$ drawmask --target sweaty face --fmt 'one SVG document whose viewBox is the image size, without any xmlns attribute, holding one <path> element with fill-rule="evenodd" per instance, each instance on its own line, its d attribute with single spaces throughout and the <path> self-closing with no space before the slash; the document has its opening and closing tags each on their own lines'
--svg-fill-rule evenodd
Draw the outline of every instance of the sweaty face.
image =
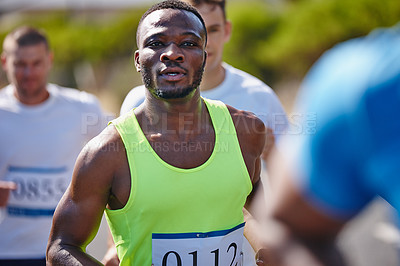
<svg viewBox="0 0 400 266">
<path fill-rule="evenodd" d="M 138 44 L 139 50 L 135 52 L 135 63 L 137 70 L 141 72 L 145 85 L 154 96 L 165 99 L 178 98 L 182 98 L 188 95 L 198 87 L 200 83 L 205 63 L 205 32 L 199 19 L 193 14 L 187 11 L 171 9 L 166 9 L 162 10 L 158 10 L 150 14 L 143 20 L 139 29 L 139 35 Z"/>
<path fill-rule="evenodd" d="M 3 69 L 6 71 L 9 82 L 15 85 L 17 92 L 17 94 L 21 101 L 29 103 L 32 99 L 39 98 L 44 98 L 41 96 L 47 94 L 46 86 L 47 82 L 47 78 L 51 67 L 51 63 L 52 59 L 51 54 L 46 48 L 45 44 L 41 43 L 40 44 L 18 47 L 16 45 L 6 52 L 3 61 Z"/>
</svg>

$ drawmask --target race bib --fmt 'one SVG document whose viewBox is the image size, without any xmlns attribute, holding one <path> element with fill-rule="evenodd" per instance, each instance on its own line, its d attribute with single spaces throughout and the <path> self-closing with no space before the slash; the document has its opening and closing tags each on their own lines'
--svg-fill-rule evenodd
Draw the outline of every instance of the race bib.
<svg viewBox="0 0 400 266">
<path fill-rule="evenodd" d="M 201 266 L 205 265 L 210 266 L 242 266 L 242 245 L 243 239 L 244 223 L 233 228 L 226 230 L 203 233 L 158 234 L 152 234 L 152 265 L 157 266 Z"/>
<path fill-rule="evenodd" d="M 59 168 L 39 168 L 17 167 L 9 167 L 8 172 L 6 176 L 6 180 L 15 182 L 17 185 L 17 189 L 11 192 L 8 204 L 8 214 L 14 216 L 52 216 L 55 208 L 67 187 L 69 182 L 68 172 L 65 167 Z"/>
</svg>

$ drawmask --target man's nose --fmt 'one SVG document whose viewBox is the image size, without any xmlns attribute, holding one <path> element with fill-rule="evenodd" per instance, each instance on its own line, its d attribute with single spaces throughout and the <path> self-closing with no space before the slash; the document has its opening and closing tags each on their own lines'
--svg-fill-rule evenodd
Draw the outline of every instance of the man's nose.
<svg viewBox="0 0 400 266">
<path fill-rule="evenodd" d="M 28 76 L 32 74 L 33 72 L 33 70 L 31 66 L 25 66 L 23 69 L 23 74 L 26 76 Z"/>
<path fill-rule="evenodd" d="M 181 48 L 179 48 L 176 44 L 172 43 L 173 44 L 168 45 L 163 53 L 161 54 L 160 59 L 163 62 L 168 61 L 172 61 L 183 62 L 185 58 L 183 53 L 182 52 Z"/>
</svg>

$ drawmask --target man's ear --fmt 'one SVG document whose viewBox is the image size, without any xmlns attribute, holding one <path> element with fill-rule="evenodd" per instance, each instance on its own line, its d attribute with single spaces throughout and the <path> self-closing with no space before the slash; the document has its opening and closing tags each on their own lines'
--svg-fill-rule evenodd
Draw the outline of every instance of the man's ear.
<svg viewBox="0 0 400 266">
<path fill-rule="evenodd" d="M 48 58 L 50 66 L 51 67 L 52 67 L 54 59 L 54 53 L 51 51 L 49 51 Z"/>
<path fill-rule="evenodd" d="M 134 54 L 134 61 L 135 67 L 137 71 L 137 72 L 141 72 L 141 69 L 139 61 L 139 50 L 136 50 Z"/>
<path fill-rule="evenodd" d="M 228 20 L 226 20 L 224 28 L 224 42 L 226 43 L 230 40 L 232 32 L 232 22 Z"/>
<path fill-rule="evenodd" d="M 2 70 L 3 69 L 4 71 L 8 70 L 6 68 L 6 56 L 5 52 L 2 52 L 0 57 L 1 59 Z"/>
</svg>

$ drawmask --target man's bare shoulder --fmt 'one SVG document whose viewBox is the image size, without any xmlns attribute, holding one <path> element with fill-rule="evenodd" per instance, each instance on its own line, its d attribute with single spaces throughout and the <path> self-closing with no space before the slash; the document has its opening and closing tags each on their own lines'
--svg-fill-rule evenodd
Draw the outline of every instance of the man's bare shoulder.
<svg viewBox="0 0 400 266">
<path fill-rule="evenodd" d="M 85 165 L 90 166 L 90 168 L 98 167 L 98 169 L 104 169 L 111 168 L 115 169 L 120 162 L 121 157 L 125 155 L 125 149 L 121 138 L 117 130 L 113 125 L 108 125 L 102 132 L 87 143 L 83 149 L 78 159 L 82 166 Z"/>
<path fill-rule="evenodd" d="M 109 124 L 104 130 L 91 140 L 88 142 L 84 149 L 87 149 L 93 152 L 110 153 L 119 151 L 118 149 L 114 149 L 115 145 L 118 145 L 123 144 L 120 136 L 117 130 L 113 124 Z M 122 147 L 119 148 L 123 148 L 123 145 Z"/>
<path fill-rule="evenodd" d="M 262 120 L 257 117 L 254 113 L 247 111 L 237 109 L 231 106 L 227 105 L 227 107 L 230 113 L 240 142 L 242 143 L 246 143 L 251 146 L 255 149 L 261 151 L 264 146 L 265 138 L 267 130 Z"/>
<path fill-rule="evenodd" d="M 241 110 L 235 108 L 231 106 L 227 105 L 227 107 L 231 115 L 233 122 L 238 133 L 254 134 L 258 134 L 262 133 L 265 134 L 266 130 L 265 126 L 262 120 L 258 118 L 255 114 L 249 111 Z"/>
</svg>

